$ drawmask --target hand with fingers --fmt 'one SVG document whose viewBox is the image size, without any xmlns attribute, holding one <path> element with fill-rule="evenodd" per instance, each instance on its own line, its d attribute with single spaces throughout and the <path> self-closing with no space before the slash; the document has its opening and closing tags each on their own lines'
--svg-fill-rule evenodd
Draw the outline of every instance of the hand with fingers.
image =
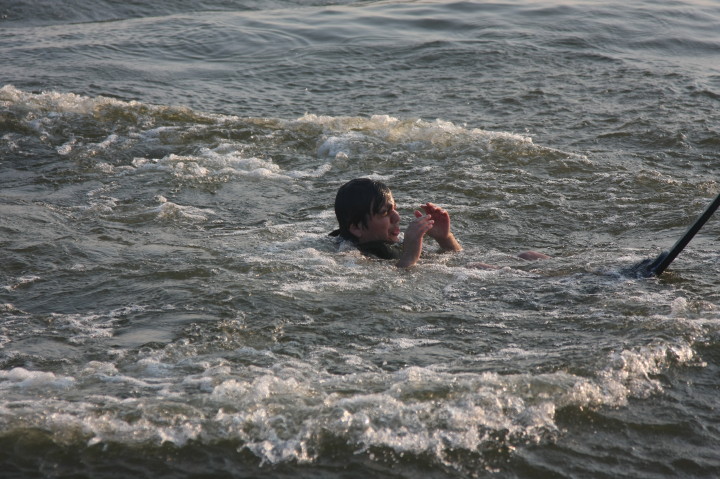
<svg viewBox="0 0 720 479">
<path fill-rule="evenodd" d="M 449 213 L 444 209 L 432 203 L 429 202 L 420 206 L 433 221 L 433 227 L 426 233 L 430 236 L 435 239 L 444 251 L 459 251 L 463 249 L 455 238 L 451 231 L 450 218 Z M 418 219 L 424 215 L 417 209 L 414 213 Z"/>
</svg>

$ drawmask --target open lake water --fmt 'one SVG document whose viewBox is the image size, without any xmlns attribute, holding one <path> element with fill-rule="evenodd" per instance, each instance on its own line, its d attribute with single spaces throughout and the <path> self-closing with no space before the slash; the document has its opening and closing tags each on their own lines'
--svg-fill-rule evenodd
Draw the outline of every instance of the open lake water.
<svg viewBox="0 0 720 479">
<path fill-rule="evenodd" d="M 495 1 L 212 0 L 163 2 L 74 0 L 0 0 L 0 475 L 4 478 L 370 478 L 657 478 L 720 477 L 720 218 L 712 218 L 661 278 L 639 279 L 622 273 L 625 268 L 670 248 L 720 190 L 720 3 L 713 0 L 601 2 L 579 0 Z M 429 240 L 420 264 L 406 271 L 339 247 L 326 234 L 336 226 L 332 205 L 338 186 L 361 175 L 381 179 L 392 188 L 405 228 L 418 205 L 431 200 L 449 210 L 463 253 L 439 255 Z M 550 254 L 548 261 L 526 263 L 515 256 L 528 248 Z M 497 271 L 468 268 L 474 261 L 498 265 Z"/>
</svg>

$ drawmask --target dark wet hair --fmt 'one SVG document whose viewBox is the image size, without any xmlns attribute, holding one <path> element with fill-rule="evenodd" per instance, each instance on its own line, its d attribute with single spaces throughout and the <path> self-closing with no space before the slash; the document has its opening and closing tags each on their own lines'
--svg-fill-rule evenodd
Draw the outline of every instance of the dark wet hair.
<svg viewBox="0 0 720 479">
<path fill-rule="evenodd" d="M 347 239 L 358 239 L 349 231 L 350 225 L 361 225 L 367 228 L 369 218 L 374 214 L 379 213 L 391 197 L 391 190 L 382 182 L 366 178 L 352 179 L 338 189 L 334 205 L 336 217 L 339 225 L 338 229 L 330 233 L 331 236 L 340 236 Z"/>
</svg>

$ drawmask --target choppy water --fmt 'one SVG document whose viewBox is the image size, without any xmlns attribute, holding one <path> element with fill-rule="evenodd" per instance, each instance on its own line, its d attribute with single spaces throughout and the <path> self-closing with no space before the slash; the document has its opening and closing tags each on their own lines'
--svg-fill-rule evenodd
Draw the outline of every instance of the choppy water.
<svg viewBox="0 0 720 479">
<path fill-rule="evenodd" d="M 87 2 L 0 2 L 0 464 L 3 477 L 445 477 L 717 477 L 720 473 L 720 273 L 717 218 L 713 218 L 661 278 L 641 280 L 621 275 L 623 268 L 668 249 L 717 193 L 720 137 L 720 5 L 711 1 L 602 3 L 578 1 L 482 2 L 321 1 Z M 409 272 L 338 249 L 326 234 L 336 226 L 331 205 L 337 188 L 350 178 L 370 175 L 390 184 L 406 224 L 417 204 L 430 200 L 449 209 L 463 253 L 439 256 L 428 243 L 423 260 Z M 528 248 L 553 255 L 553 260 L 526 264 L 513 255 Z M 466 267 L 478 260 L 504 267 L 490 272 Z"/>
</svg>

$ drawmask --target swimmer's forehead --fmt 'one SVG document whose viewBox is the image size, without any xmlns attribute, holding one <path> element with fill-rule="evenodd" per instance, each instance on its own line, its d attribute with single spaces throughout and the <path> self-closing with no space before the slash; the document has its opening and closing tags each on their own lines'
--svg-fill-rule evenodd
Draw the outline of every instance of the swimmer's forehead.
<svg viewBox="0 0 720 479">
<path fill-rule="evenodd" d="M 391 192 L 387 192 L 384 196 L 384 198 L 382 204 L 380 205 L 380 209 L 384 209 L 389 207 L 391 208 L 396 206 L 396 204 Z"/>
</svg>

